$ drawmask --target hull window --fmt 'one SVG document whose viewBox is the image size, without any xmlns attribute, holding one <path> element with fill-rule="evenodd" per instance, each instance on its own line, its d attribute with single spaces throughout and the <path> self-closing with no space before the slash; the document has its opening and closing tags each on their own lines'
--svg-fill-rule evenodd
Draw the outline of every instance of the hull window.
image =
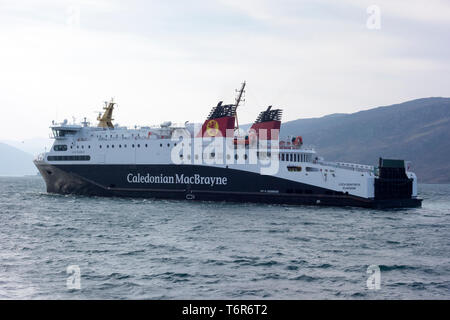
<svg viewBox="0 0 450 320">
<path fill-rule="evenodd" d="M 49 161 L 88 161 L 90 160 L 90 156 L 86 156 L 85 155 L 81 156 L 48 156 L 47 159 Z"/>
</svg>

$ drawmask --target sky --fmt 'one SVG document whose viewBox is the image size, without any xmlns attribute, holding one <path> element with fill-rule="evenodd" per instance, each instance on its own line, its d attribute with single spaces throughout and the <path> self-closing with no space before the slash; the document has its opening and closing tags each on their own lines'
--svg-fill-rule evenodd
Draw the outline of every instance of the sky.
<svg viewBox="0 0 450 320">
<path fill-rule="evenodd" d="M 303 0 L 174 0 L 156 1 L 130 0 L 126 1 L 106 0 L 0 0 L 0 108 L 3 120 L 0 129 L 0 140 L 20 140 L 48 136 L 51 120 L 81 121 L 84 117 L 93 122 L 106 101 L 113 97 L 118 104 L 115 113 L 115 122 L 121 125 L 156 125 L 169 120 L 175 123 L 202 122 L 217 102 L 233 103 L 237 90 L 243 81 L 247 82 L 245 101 L 238 109 L 239 123 L 252 123 L 260 111 L 271 105 L 284 110 L 283 121 L 321 116 L 333 113 L 349 113 L 384 105 L 389 105 L 423 97 L 450 96 L 450 1 L 382 0 Z"/>
</svg>

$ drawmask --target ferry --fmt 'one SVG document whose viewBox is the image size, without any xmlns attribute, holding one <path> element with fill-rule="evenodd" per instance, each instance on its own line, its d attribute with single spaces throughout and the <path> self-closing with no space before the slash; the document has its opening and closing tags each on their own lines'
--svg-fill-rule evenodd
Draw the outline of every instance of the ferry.
<svg viewBox="0 0 450 320">
<path fill-rule="evenodd" d="M 301 135 L 282 138 L 280 130 L 282 110 L 269 106 L 262 111 L 248 130 L 238 126 L 237 110 L 244 97 L 246 83 L 244 81 L 233 104 L 225 104 L 221 101 L 213 107 L 203 124 L 193 125 L 188 122 L 178 125 L 168 121 L 157 126 L 123 127 L 113 123 L 113 111 L 117 106 L 113 99 L 105 104 L 103 113 L 99 113 L 97 125 L 92 125 L 85 119 L 80 124 L 54 121 L 50 127 L 54 141 L 51 150 L 37 156 L 34 162 L 46 184 L 47 192 L 51 193 L 99 196 L 181 199 L 188 201 L 211 201 L 254 202 L 274 204 L 363 207 L 370 208 L 387 208 L 420 207 L 422 201 L 417 194 L 417 177 L 410 169 L 409 161 L 379 158 L 377 166 L 350 163 L 326 161 L 316 153 L 314 148 L 305 144 Z"/>
</svg>

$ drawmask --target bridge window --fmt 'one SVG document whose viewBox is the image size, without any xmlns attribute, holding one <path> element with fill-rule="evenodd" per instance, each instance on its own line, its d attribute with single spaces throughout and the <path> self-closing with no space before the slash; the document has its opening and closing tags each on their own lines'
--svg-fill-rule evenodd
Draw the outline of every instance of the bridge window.
<svg viewBox="0 0 450 320">
<path fill-rule="evenodd" d="M 55 151 L 67 151 L 67 145 L 55 145 L 54 148 Z"/>
<path fill-rule="evenodd" d="M 53 133 L 53 135 L 55 138 L 68 136 L 71 135 L 75 135 L 77 131 L 75 130 L 56 129 L 52 129 Z"/>
</svg>

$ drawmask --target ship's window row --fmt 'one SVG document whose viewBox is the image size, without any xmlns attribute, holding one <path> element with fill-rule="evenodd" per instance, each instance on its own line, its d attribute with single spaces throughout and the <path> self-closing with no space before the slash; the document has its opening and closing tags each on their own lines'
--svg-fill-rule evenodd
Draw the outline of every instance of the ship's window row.
<svg viewBox="0 0 450 320">
<path fill-rule="evenodd" d="M 131 147 L 134 148 L 140 148 L 142 144 L 131 144 Z M 127 148 L 128 146 L 127 144 L 121 145 L 123 144 L 119 144 L 118 147 L 119 148 Z M 113 145 L 106 145 L 107 150 L 108 149 L 111 148 L 115 148 L 116 145 L 112 144 Z M 150 146 L 147 144 L 143 144 L 142 147 L 148 148 Z M 102 149 L 103 147 L 103 145 L 99 145 L 99 148 Z"/>
<path fill-rule="evenodd" d="M 281 161 L 296 162 L 307 162 L 309 161 L 309 157 L 307 154 L 291 153 L 281 153 L 280 155 L 280 159 Z"/>
<path fill-rule="evenodd" d="M 221 159 L 223 158 L 223 154 L 220 153 L 216 155 L 214 152 L 213 152 L 208 155 L 209 154 L 204 154 L 202 158 L 205 159 L 209 158 L 210 159 Z M 235 153 L 234 157 L 235 161 L 239 159 L 239 155 Z M 244 161 L 248 159 L 248 155 L 244 153 L 243 157 Z M 197 160 L 199 159 L 199 155 L 197 154 L 194 155 L 195 160 Z M 228 153 L 226 156 L 227 160 L 230 160 L 231 158 L 231 157 Z M 183 159 L 184 155 L 182 154 L 179 155 L 180 159 Z M 187 159 L 190 160 L 192 156 L 188 155 L 187 155 Z"/>
<path fill-rule="evenodd" d="M 80 155 L 76 156 L 48 156 L 47 159 L 49 161 L 88 161 L 90 160 L 90 156 L 83 155 Z"/>
<path fill-rule="evenodd" d="M 136 147 L 139 148 L 142 146 L 140 145 L 142 144 L 132 144 L 131 147 L 134 148 Z M 106 145 L 106 148 L 115 148 L 115 144 L 109 145 L 110 144 Z M 120 148 L 125 147 L 123 148 L 127 148 L 127 144 L 121 145 L 123 144 L 119 144 L 118 147 Z M 148 148 L 150 146 L 147 144 L 143 144 L 142 147 Z M 169 147 L 172 145 L 169 143 L 168 142 L 167 147 Z M 100 145 L 99 144 L 99 148 L 101 148 L 104 146 Z M 177 146 L 177 143 L 172 144 L 175 146 Z M 160 144 L 160 147 L 163 147 L 163 144 Z"/>
<path fill-rule="evenodd" d="M 55 151 L 67 151 L 67 145 L 55 145 L 54 148 Z M 106 148 L 116 148 L 114 147 L 118 146 L 118 148 L 127 148 L 128 146 L 129 145 L 125 144 L 113 145 L 115 144 L 109 145 L 110 144 L 106 145 Z M 141 144 L 132 144 L 131 147 L 134 148 L 136 147 L 139 148 L 141 147 Z M 78 145 L 77 144 L 76 149 L 84 149 L 85 147 L 84 145 Z M 148 148 L 150 146 L 147 144 L 143 144 L 142 147 Z M 105 146 L 100 144 L 99 147 L 101 149 Z M 170 147 L 171 145 L 169 142 L 166 147 Z M 73 149 L 74 147 L 75 146 L 70 146 L 70 149 Z M 89 145 L 87 147 L 89 149 L 92 147 Z M 172 144 L 175 146 L 177 146 L 177 143 Z M 163 147 L 163 144 L 160 144 L 160 147 Z"/>
</svg>

